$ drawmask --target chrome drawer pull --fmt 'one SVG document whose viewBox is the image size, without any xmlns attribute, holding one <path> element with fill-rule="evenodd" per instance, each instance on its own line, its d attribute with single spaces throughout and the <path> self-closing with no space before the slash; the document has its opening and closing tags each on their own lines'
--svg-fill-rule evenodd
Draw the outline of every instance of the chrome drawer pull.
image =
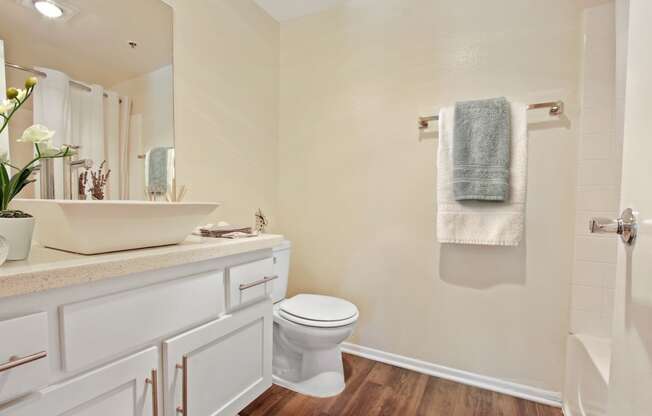
<svg viewBox="0 0 652 416">
<path fill-rule="evenodd" d="M 280 276 L 277 275 L 273 276 L 267 276 L 260 280 L 251 283 L 239 285 L 239 289 L 240 291 L 244 290 L 260 285 L 267 283 L 278 278 Z"/>
<path fill-rule="evenodd" d="M 42 351 L 37 353 L 23 357 L 11 357 L 7 362 L 0 364 L 0 373 L 22 365 L 27 364 L 40 359 L 47 357 L 47 351 Z"/>
</svg>

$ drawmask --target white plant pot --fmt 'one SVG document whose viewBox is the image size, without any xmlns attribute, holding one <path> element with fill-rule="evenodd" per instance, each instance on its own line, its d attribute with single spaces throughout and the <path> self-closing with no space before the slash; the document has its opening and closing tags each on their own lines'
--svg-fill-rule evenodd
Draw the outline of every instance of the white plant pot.
<svg viewBox="0 0 652 416">
<path fill-rule="evenodd" d="M 9 249 L 7 260 L 23 260 L 27 258 L 30 252 L 35 221 L 33 217 L 28 218 L 0 218 L 0 234 L 8 241 Z"/>
</svg>

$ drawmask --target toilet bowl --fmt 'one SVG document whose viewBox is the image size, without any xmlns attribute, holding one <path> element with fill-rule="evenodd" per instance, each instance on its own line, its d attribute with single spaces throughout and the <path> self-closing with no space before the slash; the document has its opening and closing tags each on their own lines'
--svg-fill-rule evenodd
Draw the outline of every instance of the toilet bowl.
<svg viewBox="0 0 652 416">
<path fill-rule="evenodd" d="M 278 303 L 274 308 L 274 341 L 273 372 L 275 383 L 303 394 L 319 397 L 327 397 L 339 394 L 344 390 L 345 382 L 340 344 L 351 335 L 358 317 L 357 308 L 351 303 L 341 299 L 316 295 L 301 294 Z M 316 308 L 310 308 L 310 304 L 320 304 L 327 306 L 318 313 Z M 342 312 L 329 315 L 328 307 L 332 307 Z M 287 306 L 293 306 L 293 313 L 287 312 Z M 301 307 L 296 306 L 299 302 L 304 303 Z"/>
<path fill-rule="evenodd" d="M 329 397 L 341 393 L 345 387 L 344 373 L 340 345 L 352 334 L 359 315 L 357 307 L 350 302 L 334 297 L 310 294 L 300 294 L 285 300 L 287 284 L 287 271 L 289 264 L 289 241 L 276 250 L 274 254 L 276 273 L 279 277 L 275 283 L 272 293 L 274 303 L 273 356 L 273 378 L 275 383 L 279 385 L 302 394 L 318 397 Z"/>
</svg>

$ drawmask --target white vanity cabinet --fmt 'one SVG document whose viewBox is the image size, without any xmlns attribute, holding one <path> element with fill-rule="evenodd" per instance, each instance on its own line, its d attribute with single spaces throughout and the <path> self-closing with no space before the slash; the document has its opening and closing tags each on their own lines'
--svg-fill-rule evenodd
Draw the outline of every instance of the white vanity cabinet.
<svg viewBox="0 0 652 416">
<path fill-rule="evenodd" d="M 41 391 L 33 397 L 29 397 L 4 411 L 0 411 L 0 415 L 6 416 L 150 416 L 154 414 L 154 401 L 158 398 L 152 389 L 151 376 L 158 366 L 158 349 L 153 347 L 139 353 L 132 355 L 80 376 L 51 386 Z"/>
<path fill-rule="evenodd" d="M 235 414 L 267 389 L 272 384 L 272 302 L 268 299 L 187 332 L 164 342 L 164 366 L 166 399 L 165 414 L 171 416 L 179 414 L 196 415 L 228 416 Z"/>
<path fill-rule="evenodd" d="M 220 270 L 212 270 L 166 282 L 64 305 L 59 307 L 60 323 L 63 332 L 62 343 L 62 357 L 65 370 L 69 372 L 95 364 L 104 358 L 141 345 L 164 334 L 177 332 L 195 323 L 205 322 L 216 318 L 225 311 L 223 280 L 224 272 Z"/>
<path fill-rule="evenodd" d="M 0 416 L 233 416 L 272 385 L 272 352 L 273 308 L 265 279 L 273 272 L 271 247 L 144 272 L 15 297 L 0 297 L 0 363 L 39 352 L 47 353 L 43 358 L 0 372 Z M 247 298 L 239 297 L 236 305 L 228 306 L 240 289 L 240 285 L 248 286 Z M 260 285 L 249 286 L 262 280 Z"/>
</svg>

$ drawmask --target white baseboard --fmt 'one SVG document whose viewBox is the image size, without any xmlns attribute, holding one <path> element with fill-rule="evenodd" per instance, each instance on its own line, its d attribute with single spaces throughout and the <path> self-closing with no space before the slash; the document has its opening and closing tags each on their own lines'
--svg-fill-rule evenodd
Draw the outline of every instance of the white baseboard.
<svg viewBox="0 0 652 416">
<path fill-rule="evenodd" d="M 403 356 L 345 342 L 341 348 L 343 352 L 381 362 L 432 376 L 441 378 L 481 388 L 551 406 L 562 407 L 561 393 L 541 389 L 521 384 L 451 368 Z"/>
</svg>

